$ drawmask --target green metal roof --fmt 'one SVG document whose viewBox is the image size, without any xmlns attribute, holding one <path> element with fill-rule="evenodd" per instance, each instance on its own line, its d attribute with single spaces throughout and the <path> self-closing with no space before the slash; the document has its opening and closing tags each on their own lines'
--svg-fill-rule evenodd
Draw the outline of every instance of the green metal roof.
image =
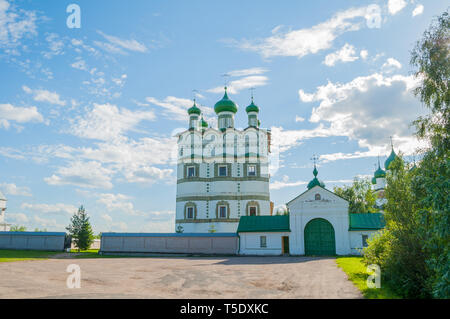
<svg viewBox="0 0 450 319">
<path fill-rule="evenodd" d="M 227 87 L 225 87 L 225 92 L 223 98 L 215 104 L 214 109 L 216 114 L 223 112 L 229 112 L 236 113 L 237 111 L 237 105 L 231 100 L 229 98 L 227 94 Z"/>
<path fill-rule="evenodd" d="M 252 98 L 251 103 L 250 105 L 246 107 L 246 111 L 247 113 L 252 112 L 257 112 L 257 113 L 259 112 L 259 108 L 258 106 L 254 104 L 253 97 Z"/>
<path fill-rule="evenodd" d="M 196 106 L 196 103 L 194 99 L 194 103 L 192 107 L 188 109 L 188 113 L 189 115 L 194 114 L 200 115 L 201 114 L 201 110 Z"/>
<path fill-rule="evenodd" d="M 389 156 L 385 162 L 384 165 L 386 170 L 390 170 L 389 169 L 390 164 L 394 161 L 397 156 L 396 153 L 395 154 L 393 147 Z"/>
<path fill-rule="evenodd" d="M 317 177 L 318 172 L 316 168 L 316 166 L 314 163 L 314 168 L 313 172 L 314 178 L 309 182 L 307 186 L 308 190 L 316 186 L 319 186 L 323 188 L 325 187 L 325 184 L 320 180 Z"/>
<path fill-rule="evenodd" d="M 349 217 L 350 221 L 349 230 L 377 230 L 381 229 L 385 227 L 385 221 L 384 217 L 382 213 L 352 213 Z"/>
<path fill-rule="evenodd" d="M 241 216 L 237 232 L 290 232 L 289 223 L 289 215 L 282 215 L 278 216 Z"/>
</svg>

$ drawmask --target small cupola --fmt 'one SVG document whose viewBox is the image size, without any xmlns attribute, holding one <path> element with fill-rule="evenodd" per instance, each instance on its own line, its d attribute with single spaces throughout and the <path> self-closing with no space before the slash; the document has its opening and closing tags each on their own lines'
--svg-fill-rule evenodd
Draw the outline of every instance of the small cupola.
<svg viewBox="0 0 450 319">
<path fill-rule="evenodd" d="M 215 112 L 218 116 L 218 127 L 220 130 L 224 130 L 228 128 L 234 128 L 234 116 L 238 109 L 236 103 L 229 99 L 227 92 L 227 86 L 224 87 L 225 92 L 223 98 L 215 104 L 214 108 Z"/>
<path fill-rule="evenodd" d="M 313 172 L 314 178 L 309 182 L 307 186 L 308 190 L 316 186 L 321 186 L 319 187 L 325 188 L 325 184 L 320 180 L 317 178 L 318 172 L 317 167 L 316 169 L 316 164 L 314 164 L 314 168 Z"/>
<path fill-rule="evenodd" d="M 248 116 L 248 126 L 251 127 L 259 127 L 259 123 L 260 123 L 258 119 L 259 108 L 258 106 L 254 104 L 253 97 L 253 95 L 252 94 L 251 100 L 251 104 L 246 107 L 246 111 Z"/>
</svg>

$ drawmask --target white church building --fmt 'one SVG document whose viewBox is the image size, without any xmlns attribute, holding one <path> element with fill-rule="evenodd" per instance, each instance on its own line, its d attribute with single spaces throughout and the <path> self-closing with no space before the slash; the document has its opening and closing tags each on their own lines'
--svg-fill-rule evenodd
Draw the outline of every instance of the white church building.
<svg viewBox="0 0 450 319">
<path fill-rule="evenodd" d="M 226 86 L 223 98 L 215 104 L 214 109 L 217 116 L 217 128 L 210 127 L 203 117 L 194 100 L 194 105 L 188 109 L 189 119 L 189 128 L 185 131 L 177 134 L 178 145 L 176 211 L 175 232 L 193 233 L 236 232 L 241 216 L 259 216 L 270 215 L 273 207 L 270 201 L 268 155 L 270 151 L 270 131 L 260 128 L 260 122 L 258 118 L 259 108 L 253 103 L 253 97 L 250 105 L 245 108 L 248 118 L 248 127 L 242 130 L 235 129 L 234 118 L 238 108 L 236 103 L 229 99 Z"/>
<path fill-rule="evenodd" d="M 177 186 L 175 232 L 180 233 L 194 234 L 205 233 L 235 233 L 238 238 L 238 254 L 247 255 L 341 255 L 360 254 L 363 247 L 367 245 L 367 240 L 385 226 L 384 213 L 366 213 L 348 214 L 348 201 L 325 188 L 324 183 L 317 178 L 318 172 L 314 163 L 313 177 L 305 191 L 287 203 L 288 215 L 272 216 L 274 204 L 270 201 L 269 184 L 269 159 L 271 135 L 270 131 L 262 128 L 258 119 L 259 107 L 255 105 L 252 98 L 251 103 L 246 109 L 248 117 L 248 127 L 242 130 L 235 129 L 234 117 L 237 112 L 237 105 L 229 98 L 226 86 L 223 98 L 215 104 L 214 109 L 217 116 L 217 128 L 210 127 L 203 117 L 195 102 L 188 110 L 189 118 L 189 128 L 178 134 Z M 372 181 L 374 190 L 377 196 L 377 205 L 381 209 L 385 202 L 384 193 L 386 172 L 379 166 Z M 393 149 L 385 164 L 386 171 L 396 156 Z"/>
</svg>

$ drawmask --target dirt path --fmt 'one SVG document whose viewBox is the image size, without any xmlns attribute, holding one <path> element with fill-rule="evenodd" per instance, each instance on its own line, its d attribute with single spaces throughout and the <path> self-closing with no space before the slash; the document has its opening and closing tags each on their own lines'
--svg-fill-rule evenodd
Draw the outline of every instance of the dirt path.
<svg viewBox="0 0 450 319">
<path fill-rule="evenodd" d="M 202 298 L 362 298 L 360 292 L 347 278 L 346 274 L 336 266 L 335 260 L 331 258 L 283 257 L 238 257 L 216 258 L 139 258 L 59 259 L 5 263 L 0 263 L 0 298 Z M 68 264 L 78 264 L 81 269 L 81 289 L 67 289 L 66 280 L 69 275 L 66 271 Z"/>
</svg>

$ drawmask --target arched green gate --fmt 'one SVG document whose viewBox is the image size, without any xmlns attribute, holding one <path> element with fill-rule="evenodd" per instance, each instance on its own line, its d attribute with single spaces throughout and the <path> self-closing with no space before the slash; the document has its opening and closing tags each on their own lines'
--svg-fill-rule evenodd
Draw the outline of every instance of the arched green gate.
<svg viewBox="0 0 450 319">
<path fill-rule="evenodd" d="M 308 222 L 305 228 L 304 234 L 305 248 L 305 255 L 336 255 L 335 236 L 335 232 L 333 227 L 330 222 L 324 219 L 320 218 L 316 218 Z"/>
</svg>

